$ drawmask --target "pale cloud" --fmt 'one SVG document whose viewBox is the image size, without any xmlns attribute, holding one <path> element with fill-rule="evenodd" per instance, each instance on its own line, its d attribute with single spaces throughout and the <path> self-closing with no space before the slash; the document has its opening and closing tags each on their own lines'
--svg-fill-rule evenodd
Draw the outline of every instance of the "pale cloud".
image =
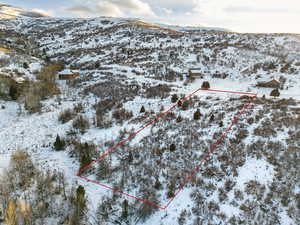
<svg viewBox="0 0 300 225">
<path fill-rule="evenodd" d="M 110 2 L 114 4 L 120 8 L 122 10 L 128 10 L 132 12 L 130 13 L 134 13 L 138 15 L 150 16 L 154 16 L 155 14 L 151 8 L 149 4 L 141 0 L 110 0 Z"/>
<path fill-rule="evenodd" d="M 131 16 L 155 16 L 155 14 L 152 10 L 148 3 L 141 0 L 87 0 L 89 1 L 82 0 L 78 0 L 76 4 L 65 9 L 66 11 L 76 15 L 83 16 L 110 16 L 114 17 Z"/>
<path fill-rule="evenodd" d="M 224 8 L 224 11 L 232 13 L 299 13 L 300 15 L 300 11 L 299 9 L 283 8 L 256 8 L 252 7 L 234 6 L 230 6 L 232 7 L 228 7 Z"/>
<path fill-rule="evenodd" d="M 33 11 L 31 12 L 36 13 L 41 14 L 41 15 L 49 17 L 53 17 L 54 15 L 53 11 L 49 10 L 46 10 L 35 8 L 31 10 Z"/>
<path fill-rule="evenodd" d="M 65 9 L 65 11 L 75 14 L 81 15 L 81 16 L 83 15 L 94 14 L 93 10 L 86 6 L 80 5 L 76 5 L 69 7 Z"/>
<path fill-rule="evenodd" d="M 75 0 L 76 2 L 68 8 L 68 12 L 72 12 L 75 16 L 105 16 L 128 17 L 138 17 L 147 21 L 172 24 L 184 25 L 205 24 L 209 26 L 223 27 L 234 31 L 245 32 L 295 32 L 300 33 L 298 21 L 300 21 L 300 0 L 242 0 L 187 0 L 182 1 L 168 0 Z"/>
<path fill-rule="evenodd" d="M 173 10 L 169 8 L 161 8 L 162 12 L 166 14 L 167 15 L 169 15 L 173 13 Z"/>
</svg>

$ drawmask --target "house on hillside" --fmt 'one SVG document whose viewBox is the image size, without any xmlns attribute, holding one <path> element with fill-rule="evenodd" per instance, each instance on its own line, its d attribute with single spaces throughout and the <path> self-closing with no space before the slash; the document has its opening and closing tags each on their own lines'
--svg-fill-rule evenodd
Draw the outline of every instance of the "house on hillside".
<svg viewBox="0 0 300 225">
<path fill-rule="evenodd" d="M 258 82 L 256 86 L 258 87 L 273 88 L 279 88 L 280 86 L 280 82 L 274 79 L 273 80 L 264 82 Z"/>
<path fill-rule="evenodd" d="M 188 76 L 191 78 L 203 78 L 203 74 L 201 69 L 199 68 L 192 68 L 188 70 Z"/>
<path fill-rule="evenodd" d="M 75 70 L 71 70 L 68 69 L 61 71 L 58 73 L 58 78 L 61 80 L 66 80 L 73 79 L 79 76 L 80 75 L 79 71 Z"/>
</svg>

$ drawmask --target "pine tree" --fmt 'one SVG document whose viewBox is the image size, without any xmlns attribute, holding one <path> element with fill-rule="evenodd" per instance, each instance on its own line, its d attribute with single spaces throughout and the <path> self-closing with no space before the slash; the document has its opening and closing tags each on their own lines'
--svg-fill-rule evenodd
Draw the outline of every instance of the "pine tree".
<svg viewBox="0 0 300 225">
<path fill-rule="evenodd" d="M 82 221 L 84 215 L 86 211 L 86 203 L 85 190 L 83 186 L 79 185 L 77 189 L 76 188 L 75 205 L 75 214 L 72 220 L 71 224 L 78 225 L 76 224 L 81 224 L 80 221 Z"/>
<path fill-rule="evenodd" d="M 161 184 L 158 178 L 157 177 L 154 187 L 157 191 L 158 190 L 161 188 Z"/>
<path fill-rule="evenodd" d="M 200 88 L 205 89 L 209 89 L 210 87 L 210 85 L 208 81 L 204 81 L 202 84 L 202 87 Z"/>
<path fill-rule="evenodd" d="M 133 162 L 133 155 L 131 151 L 130 150 L 128 157 L 128 162 L 131 163 Z"/>
<path fill-rule="evenodd" d="M 176 103 L 178 101 L 178 97 L 177 94 L 173 94 L 171 100 L 172 103 Z"/>
<path fill-rule="evenodd" d="M 23 64 L 23 68 L 26 69 L 30 68 L 29 67 L 27 63 L 25 61 Z"/>
<path fill-rule="evenodd" d="M 189 101 L 187 100 L 183 102 L 181 106 L 182 111 L 183 110 L 187 110 L 189 106 Z"/>
<path fill-rule="evenodd" d="M 172 152 L 176 150 L 176 146 L 173 142 L 170 146 L 170 151 Z"/>
<path fill-rule="evenodd" d="M 143 105 L 140 110 L 140 113 L 144 113 L 145 111 L 145 107 Z"/>
<path fill-rule="evenodd" d="M 199 109 L 197 109 L 197 110 L 194 114 L 194 120 L 200 120 L 200 119 L 202 115 Z"/>
<path fill-rule="evenodd" d="M 122 209 L 122 218 L 127 219 L 128 217 L 128 202 L 126 199 L 123 201 L 122 207 L 123 211 Z"/>
<path fill-rule="evenodd" d="M 213 114 L 212 114 L 209 121 L 212 122 L 213 122 L 215 118 Z"/>
<path fill-rule="evenodd" d="M 270 94 L 270 96 L 277 97 L 281 96 L 280 95 L 280 93 L 278 89 L 276 89 L 272 90 L 272 92 Z"/>
<path fill-rule="evenodd" d="M 223 127 L 224 125 L 223 126 L 223 121 L 220 121 L 219 123 L 219 127 Z"/>
<path fill-rule="evenodd" d="M 18 90 L 15 84 L 12 84 L 9 89 L 9 95 L 11 98 L 11 99 L 15 101 L 16 99 L 17 101 L 18 95 Z"/>
<path fill-rule="evenodd" d="M 59 151 L 64 149 L 65 145 L 65 143 L 63 139 L 62 141 L 60 137 L 58 134 L 54 143 L 54 147 L 56 151 Z"/>
</svg>

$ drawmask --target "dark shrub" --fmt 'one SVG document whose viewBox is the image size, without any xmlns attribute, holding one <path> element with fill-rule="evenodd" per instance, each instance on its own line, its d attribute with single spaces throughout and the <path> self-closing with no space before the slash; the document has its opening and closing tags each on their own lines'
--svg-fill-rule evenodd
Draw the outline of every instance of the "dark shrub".
<svg viewBox="0 0 300 225">
<path fill-rule="evenodd" d="M 173 94 L 171 100 L 172 103 L 176 103 L 178 101 L 178 97 L 177 94 Z"/>
<path fill-rule="evenodd" d="M 197 109 L 197 110 L 194 114 L 194 120 L 200 120 L 200 119 L 202 115 L 199 109 Z"/>
<path fill-rule="evenodd" d="M 9 96 L 10 96 L 12 100 L 17 100 L 19 95 L 19 91 L 18 90 L 17 85 L 16 83 L 12 83 L 9 88 Z"/>
<path fill-rule="evenodd" d="M 23 64 L 23 68 L 26 69 L 28 69 L 29 68 L 28 63 L 24 62 Z"/>
<path fill-rule="evenodd" d="M 140 113 L 144 113 L 145 111 L 145 107 L 143 105 L 140 110 Z"/>
<path fill-rule="evenodd" d="M 61 139 L 59 135 L 57 135 L 56 140 L 54 143 L 54 148 L 56 151 L 60 151 L 64 149 L 65 147 L 65 141 L 62 139 Z"/>
<path fill-rule="evenodd" d="M 170 145 L 170 151 L 172 152 L 176 150 L 176 145 L 174 143 Z"/>
<path fill-rule="evenodd" d="M 210 87 L 210 85 L 208 81 L 204 81 L 202 84 L 201 88 L 205 89 L 209 89 Z"/>
<path fill-rule="evenodd" d="M 178 116 L 176 120 L 177 123 L 179 123 L 183 121 L 183 118 L 180 116 Z"/>
<path fill-rule="evenodd" d="M 277 97 L 281 96 L 280 95 L 280 93 L 278 89 L 275 89 L 271 91 L 270 96 Z"/>
<path fill-rule="evenodd" d="M 188 110 L 189 106 L 189 101 L 187 100 L 183 102 L 181 106 L 181 109 L 184 110 Z"/>
</svg>

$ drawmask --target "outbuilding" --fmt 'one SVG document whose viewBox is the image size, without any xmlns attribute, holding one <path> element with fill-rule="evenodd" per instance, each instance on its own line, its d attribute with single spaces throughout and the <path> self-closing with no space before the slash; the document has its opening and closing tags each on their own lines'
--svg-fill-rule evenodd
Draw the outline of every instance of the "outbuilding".
<svg viewBox="0 0 300 225">
<path fill-rule="evenodd" d="M 203 78 L 203 76 L 202 72 L 200 68 L 192 68 L 188 70 L 189 77 L 194 78 Z"/>
<path fill-rule="evenodd" d="M 79 76 L 80 75 L 79 71 L 72 70 L 66 69 L 67 70 L 60 71 L 58 74 L 58 78 L 61 80 L 66 80 L 73 79 Z"/>
</svg>

